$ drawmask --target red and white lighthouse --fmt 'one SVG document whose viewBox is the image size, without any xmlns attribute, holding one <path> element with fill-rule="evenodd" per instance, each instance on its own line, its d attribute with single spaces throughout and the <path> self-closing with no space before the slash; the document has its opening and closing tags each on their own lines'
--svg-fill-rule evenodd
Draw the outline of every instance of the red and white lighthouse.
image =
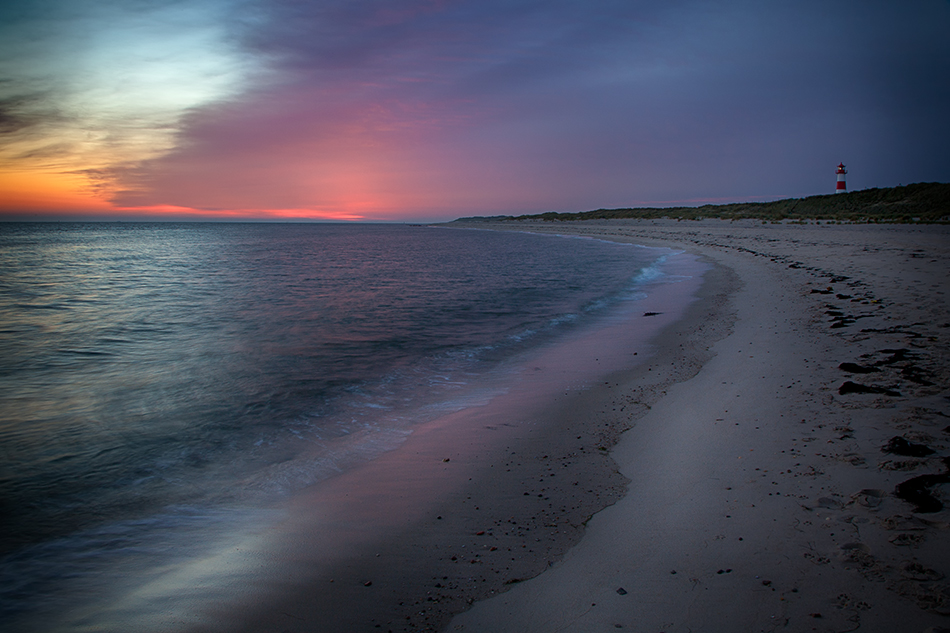
<svg viewBox="0 0 950 633">
<path fill-rule="evenodd" d="M 836 193 L 842 193 L 846 192 L 846 185 L 845 176 L 847 171 L 843 163 L 839 163 L 836 173 L 837 174 Z"/>
</svg>

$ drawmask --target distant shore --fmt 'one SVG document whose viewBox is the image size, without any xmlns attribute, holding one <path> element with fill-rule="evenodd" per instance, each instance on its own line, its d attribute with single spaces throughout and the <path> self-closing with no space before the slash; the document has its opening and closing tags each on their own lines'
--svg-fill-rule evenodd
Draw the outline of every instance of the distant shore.
<svg viewBox="0 0 950 633">
<path fill-rule="evenodd" d="M 868 630 L 937 631 L 950 627 L 950 475 L 950 305 L 946 266 L 950 258 L 950 228 L 941 226 L 802 224 L 767 224 L 756 220 L 627 220 L 479 222 L 477 228 L 550 232 L 681 248 L 714 262 L 715 271 L 690 315 L 665 333 L 666 352 L 695 363 L 669 384 L 652 382 L 634 370 L 593 408 L 648 401 L 611 454 L 629 482 L 625 496 L 589 521 L 581 542 L 544 573 L 457 616 L 445 630 L 471 632 L 773 630 L 816 631 Z"/>
<path fill-rule="evenodd" d="M 789 222 L 804 223 L 816 221 L 854 223 L 873 223 L 950 224 L 950 183 L 932 182 L 885 188 L 875 188 L 797 198 L 788 198 L 763 202 L 744 202 L 691 206 L 616 208 L 564 213 L 553 212 L 515 216 L 507 215 L 461 218 L 456 223 L 466 224 L 492 222 L 503 225 L 512 222 L 543 220 L 547 221 L 568 222 L 609 219 L 616 220 L 672 219 L 687 220 L 718 219 L 734 220 L 751 219 L 772 222 Z"/>
</svg>

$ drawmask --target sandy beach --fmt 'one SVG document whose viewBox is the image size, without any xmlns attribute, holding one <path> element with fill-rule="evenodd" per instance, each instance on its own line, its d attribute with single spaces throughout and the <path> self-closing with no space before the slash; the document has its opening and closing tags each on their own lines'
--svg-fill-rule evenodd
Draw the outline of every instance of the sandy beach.
<svg viewBox="0 0 950 633">
<path fill-rule="evenodd" d="M 522 379 L 539 399 L 499 398 L 421 426 L 402 447 L 298 497 L 294 522 L 280 526 L 280 545 L 260 558 L 281 570 L 280 578 L 247 588 L 254 599 L 238 598 L 184 628 L 193 631 L 354 632 L 358 631 L 571 632 L 626 630 L 641 632 L 732 631 L 901 631 L 934 633 L 950 629 L 950 515 L 946 508 L 950 435 L 947 265 L 950 233 L 946 227 L 626 220 L 565 223 L 476 224 L 470 228 L 548 232 L 672 248 L 682 253 L 669 261 L 693 272 L 650 293 L 634 317 L 646 325 L 639 340 L 610 329 L 557 347 L 559 356 L 539 356 Z M 613 340 L 632 350 L 618 366 L 597 367 Z"/>
<path fill-rule="evenodd" d="M 635 402 L 628 430 L 610 454 L 627 483 L 625 494 L 589 521 L 581 540 L 547 571 L 473 607 L 450 622 L 447 631 L 853 631 L 941 631 L 950 629 L 950 515 L 946 485 L 950 450 L 950 325 L 947 268 L 950 232 L 945 226 L 799 225 L 712 221 L 628 221 L 523 223 L 516 228 L 674 246 L 707 258 L 717 266 L 693 311 L 667 331 L 646 372 L 631 372 L 608 397 L 610 403 Z M 681 375 L 656 378 L 652 370 L 666 371 L 681 362 Z"/>
</svg>

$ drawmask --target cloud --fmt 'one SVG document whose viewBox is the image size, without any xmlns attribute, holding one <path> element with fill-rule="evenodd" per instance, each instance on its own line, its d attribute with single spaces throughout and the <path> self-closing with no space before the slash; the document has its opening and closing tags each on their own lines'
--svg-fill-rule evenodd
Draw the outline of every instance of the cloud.
<svg viewBox="0 0 950 633">
<path fill-rule="evenodd" d="M 97 2 L 78 0 L 72 2 L 32 1 L 3 8 L 0 32 L 0 70 L 0 115 L 3 149 L 0 153 L 0 168 L 18 170 L 74 171 L 86 169 L 102 173 L 117 166 L 157 157 L 175 146 L 182 116 L 186 111 L 233 95 L 239 90 L 248 65 L 216 18 L 223 5 L 215 2 Z"/>
<path fill-rule="evenodd" d="M 826 192 L 838 161 L 848 162 L 855 188 L 948 178 L 950 86 L 938 80 L 950 72 L 950 4 L 921 0 L 912 11 L 888 2 L 695 2 L 468 0 L 384 2 L 378 0 L 93 2 L 37 2 L 11 22 L 25 48 L 1 43 L 19 61 L 1 66 L 9 80 L 0 85 L 0 125 L 16 143 L 0 160 L 85 175 L 89 187 L 122 208 L 261 209 L 347 213 L 364 217 L 432 217 L 438 214 L 567 210 L 691 199 L 755 199 Z"/>
</svg>

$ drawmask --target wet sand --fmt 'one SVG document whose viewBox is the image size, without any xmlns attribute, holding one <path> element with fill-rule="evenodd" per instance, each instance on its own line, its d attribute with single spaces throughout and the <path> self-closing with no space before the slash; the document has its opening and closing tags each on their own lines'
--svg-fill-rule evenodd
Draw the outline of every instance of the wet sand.
<svg viewBox="0 0 950 633">
<path fill-rule="evenodd" d="M 950 315 L 948 311 L 950 229 L 936 226 L 816 225 L 763 224 L 756 221 L 620 221 L 522 223 L 517 229 L 597 237 L 678 247 L 707 258 L 716 265 L 691 313 L 667 330 L 651 363 L 618 379 L 613 390 L 594 393 L 564 414 L 584 424 L 596 411 L 627 402 L 619 427 L 630 426 L 610 453 L 627 485 L 617 502 L 588 521 L 581 541 L 543 573 L 475 606 L 453 619 L 444 630 L 472 632 L 533 631 L 942 631 L 950 628 L 950 480 Z M 676 371 L 653 383 L 652 370 Z"/>
</svg>

